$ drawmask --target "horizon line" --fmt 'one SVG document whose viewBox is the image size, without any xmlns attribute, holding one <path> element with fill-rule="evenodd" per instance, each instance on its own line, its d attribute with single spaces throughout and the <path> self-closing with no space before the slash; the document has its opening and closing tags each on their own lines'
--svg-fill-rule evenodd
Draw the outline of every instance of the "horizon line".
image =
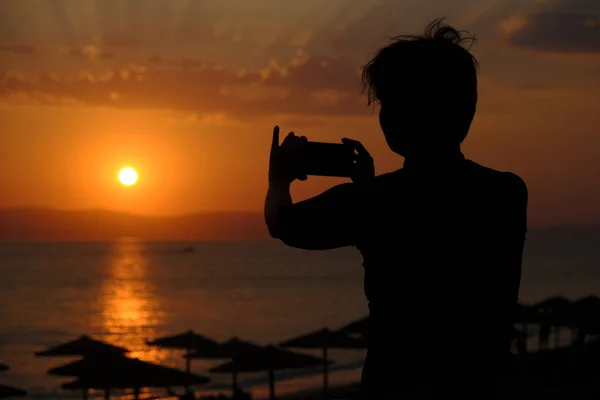
<svg viewBox="0 0 600 400">
<path fill-rule="evenodd" d="M 0 245 L 21 244 L 64 243 L 77 244 L 95 244 L 116 243 L 128 241 L 144 243 L 150 244 L 155 243 L 177 243 L 181 244 L 190 243 L 250 243 L 271 241 L 275 241 L 277 240 L 267 236 L 258 236 L 254 238 L 247 238 L 241 239 L 237 238 L 227 239 L 220 238 L 214 239 L 175 239 L 147 239 L 128 236 L 109 239 L 59 239 L 55 238 L 51 239 L 0 239 Z"/>
<path fill-rule="evenodd" d="M 156 219 L 182 218 L 200 215 L 221 215 L 228 214 L 233 215 L 237 214 L 254 215 L 258 216 L 263 214 L 263 210 L 206 210 L 192 211 L 174 214 L 149 214 L 98 208 L 64 208 L 48 206 L 22 205 L 18 206 L 0 206 L 0 212 L 21 211 L 44 211 L 68 213 L 88 213 L 92 212 L 103 213 L 108 213 L 132 217 L 138 217 Z M 537 230 L 545 230 L 567 228 L 587 228 L 600 227 L 600 221 L 585 222 L 561 223 L 532 226 L 528 227 L 528 231 Z"/>
<path fill-rule="evenodd" d="M 156 214 L 140 213 L 102 208 L 64 208 L 48 206 L 34 206 L 25 205 L 21 206 L 0 206 L 0 212 L 11 211 L 49 211 L 71 213 L 100 212 L 152 218 L 170 218 L 183 217 L 201 214 L 261 214 L 264 212 L 260 209 L 254 210 L 202 210 L 179 213 L 167 214 Z"/>
</svg>

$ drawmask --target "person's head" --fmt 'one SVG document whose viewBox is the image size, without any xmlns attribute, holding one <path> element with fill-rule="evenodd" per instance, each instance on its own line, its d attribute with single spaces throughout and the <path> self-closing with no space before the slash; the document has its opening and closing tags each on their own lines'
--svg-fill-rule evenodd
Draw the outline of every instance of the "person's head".
<svg viewBox="0 0 600 400">
<path fill-rule="evenodd" d="M 363 84 L 368 93 L 369 105 L 376 103 L 380 104 L 379 121 L 388 144 L 393 151 L 403 156 L 430 151 L 442 152 L 460 147 L 468 132 L 475 113 L 477 100 L 477 59 L 462 45 L 466 40 L 471 42 L 475 39 L 464 32 L 443 24 L 444 19 L 435 19 L 426 29 L 424 35 L 404 35 L 391 38 L 393 42 L 378 51 L 373 59 L 367 63 L 363 70 Z"/>
</svg>

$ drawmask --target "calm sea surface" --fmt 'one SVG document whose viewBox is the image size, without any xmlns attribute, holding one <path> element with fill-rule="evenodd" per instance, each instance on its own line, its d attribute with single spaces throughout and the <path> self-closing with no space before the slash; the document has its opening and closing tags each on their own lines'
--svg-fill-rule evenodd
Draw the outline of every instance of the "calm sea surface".
<svg viewBox="0 0 600 400">
<path fill-rule="evenodd" d="M 225 340 L 234 336 L 264 344 L 271 343 L 327 326 L 337 328 L 366 314 L 366 304 L 362 290 L 361 255 L 354 249 L 314 252 L 291 249 L 275 241 L 243 243 L 144 243 L 130 238 L 112 243 L 0 243 L 0 362 L 10 365 L 11 369 L 0 377 L 2 383 L 22 387 L 30 392 L 30 397 L 59 398 L 80 397 L 79 393 L 64 392 L 58 388 L 67 379 L 48 376 L 46 370 L 73 360 L 67 359 L 34 357 L 34 352 L 85 334 L 131 349 L 133 357 L 183 368 L 182 352 L 159 350 L 145 346 L 145 340 L 190 329 L 218 340 Z M 569 237 L 531 234 L 525 253 L 521 299 L 528 303 L 557 293 L 575 298 L 593 293 L 600 294 L 600 242 Z M 359 365 L 365 354 L 361 351 L 333 351 L 332 355 L 341 370 L 332 374 L 332 384 L 355 380 L 359 375 Z M 317 371 L 276 374 L 285 381 L 277 383 L 278 394 L 319 385 L 321 379 Z M 252 386 L 258 395 L 265 392 L 265 374 L 240 375 L 242 386 Z M 216 362 L 194 361 L 193 372 L 203 373 Z M 215 385 L 229 385 L 230 376 L 211 375 Z M 194 246 L 195 253 L 181 252 L 185 246 Z"/>
</svg>

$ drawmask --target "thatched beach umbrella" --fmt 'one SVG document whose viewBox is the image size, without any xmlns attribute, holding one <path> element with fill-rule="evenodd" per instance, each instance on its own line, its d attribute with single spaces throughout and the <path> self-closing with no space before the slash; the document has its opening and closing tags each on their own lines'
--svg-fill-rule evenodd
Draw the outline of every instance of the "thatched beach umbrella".
<svg viewBox="0 0 600 400">
<path fill-rule="evenodd" d="M 513 326 L 513 339 L 515 342 L 518 354 L 526 354 L 528 351 L 527 344 L 527 340 L 536 335 L 526 329 L 519 329 Z"/>
<path fill-rule="evenodd" d="M 80 379 L 75 383 L 71 383 L 67 388 L 72 389 L 76 388 L 83 389 L 84 393 L 89 389 L 104 389 L 107 396 L 110 389 L 127 388 L 136 389 L 136 395 L 141 387 L 160 387 L 201 385 L 209 382 L 210 378 L 181 371 L 177 369 L 159 365 L 128 357 L 115 355 L 110 356 L 88 356 L 83 359 L 49 370 L 48 374 L 59 376 L 72 376 Z"/>
<path fill-rule="evenodd" d="M 597 378 L 600 373 L 600 365 L 597 361 L 600 357 L 600 338 L 577 346 L 571 346 L 545 352 L 532 353 L 520 358 L 520 361 L 527 371 L 527 374 L 546 385 L 556 388 L 572 388 L 579 391 L 578 395 L 588 394 L 587 391 L 590 388 L 595 388 L 597 394 L 600 387 L 599 382 Z M 578 398 L 581 396 L 572 396 L 567 398 Z"/>
<path fill-rule="evenodd" d="M 196 333 L 191 330 L 184 333 L 158 338 L 152 341 L 147 341 L 146 343 L 151 346 L 156 346 L 162 348 L 181 349 L 186 351 L 185 360 L 186 358 L 186 371 L 190 373 L 191 367 L 191 359 L 188 355 L 192 352 L 197 351 L 201 352 L 206 351 L 215 351 L 219 345 L 216 341 Z"/>
<path fill-rule="evenodd" d="M 591 295 L 582 298 L 572 303 L 569 314 L 574 318 L 576 324 L 578 324 L 581 326 L 585 325 L 591 322 L 596 322 L 600 320 L 600 298 L 596 296 Z"/>
<path fill-rule="evenodd" d="M 259 345 L 249 341 L 242 340 L 236 337 L 234 337 L 222 343 L 215 349 L 211 349 L 197 350 L 191 354 L 191 358 L 216 359 L 231 359 L 248 354 L 253 354 L 264 349 L 264 346 Z"/>
<path fill-rule="evenodd" d="M 532 306 L 533 309 L 537 311 L 540 318 L 539 323 L 562 324 L 562 320 L 572 304 L 572 301 L 562 296 L 553 296 L 537 303 Z"/>
<path fill-rule="evenodd" d="M 549 337 L 553 328 L 557 329 L 562 326 L 569 326 L 571 323 L 571 319 L 570 314 L 572 302 L 568 299 L 562 296 L 553 296 L 533 305 L 534 310 L 538 312 L 539 336 L 539 349 L 547 348 Z M 557 347 L 559 345 L 558 341 L 559 333 L 558 330 L 555 335 Z"/>
<path fill-rule="evenodd" d="M 574 330 L 575 336 L 572 341 L 572 344 L 580 344 L 586 341 L 586 335 L 595 335 L 600 333 L 600 298 L 594 295 L 590 295 L 582 298 L 572 303 L 570 307 L 568 315 L 571 323 L 570 326 Z"/>
<path fill-rule="evenodd" d="M 285 341 L 280 343 L 280 347 L 300 348 L 311 349 L 322 349 L 323 367 L 323 393 L 326 398 L 328 394 L 328 367 L 329 363 L 328 354 L 328 349 L 334 348 L 351 349 L 364 349 L 366 346 L 366 341 L 350 337 L 349 335 L 338 331 L 333 331 L 326 328 Z"/>
<path fill-rule="evenodd" d="M 110 344 L 94 339 L 87 335 L 83 335 L 76 339 L 50 348 L 44 351 L 36 352 L 36 356 L 52 357 L 63 356 L 84 356 L 94 354 L 123 354 L 129 352 L 128 349 Z"/>
<path fill-rule="evenodd" d="M 235 369 L 236 361 L 238 358 L 249 354 L 254 355 L 265 349 L 264 347 L 248 341 L 243 341 L 236 337 L 234 337 L 229 340 L 220 344 L 217 348 L 210 348 L 206 347 L 201 349 L 197 349 L 193 352 L 185 356 L 191 359 L 229 359 L 234 364 L 231 371 L 232 375 L 232 387 L 234 394 L 237 388 L 237 370 Z"/>
<path fill-rule="evenodd" d="M 339 332 L 349 334 L 355 334 L 361 336 L 367 336 L 368 332 L 369 316 L 366 316 L 358 320 L 354 321 L 339 329 Z"/>
<path fill-rule="evenodd" d="M 21 389 L 20 389 L 13 387 L 4 385 L 0 385 L 0 398 L 20 397 L 28 395 L 27 394 L 27 392 Z"/>
<path fill-rule="evenodd" d="M 0 398 L 19 397 L 27 395 L 27 392 L 23 390 L 13 387 L 5 385 L 0 385 Z M 10 369 L 8 365 L 0 363 L 0 372 L 2 372 L 6 371 Z"/>
<path fill-rule="evenodd" d="M 527 339 L 533 335 L 530 331 L 529 327 L 532 325 L 541 323 L 541 317 L 539 312 L 535 306 L 519 303 L 518 302 L 516 310 L 514 323 L 521 326 L 521 330 L 514 328 L 515 337 L 520 348 L 520 352 L 526 353 L 528 351 L 527 346 Z"/>
<path fill-rule="evenodd" d="M 518 324 L 526 325 L 530 324 L 539 323 L 540 318 L 539 313 L 536 307 L 532 305 L 523 304 L 518 302 L 515 317 L 515 323 Z"/>
<path fill-rule="evenodd" d="M 600 298 L 593 296 L 587 296 L 573 303 L 573 312 L 572 314 L 577 326 L 580 330 L 582 335 L 600 335 Z"/>
<path fill-rule="evenodd" d="M 274 372 L 278 370 L 307 368 L 322 365 L 325 361 L 320 358 L 303 354 L 296 353 L 285 350 L 278 349 L 272 346 L 268 346 L 257 353 L 249 352 L 235 358 L 235 362 L 230 362 L 209 370 L 209 372 L 214 373 L 251 372 L 258 372 L 267 371 L 269 375 L 269 379 L 270 399 L 275 399 L 275 381 Z"/>
<path fill-rule="evenodd" d="M 552 312 L 570 305 L 571 301 L 567 298 L 563 296 L 552 296 L 534 304 L 534 307 L 543 312 Z"/>
</svg>

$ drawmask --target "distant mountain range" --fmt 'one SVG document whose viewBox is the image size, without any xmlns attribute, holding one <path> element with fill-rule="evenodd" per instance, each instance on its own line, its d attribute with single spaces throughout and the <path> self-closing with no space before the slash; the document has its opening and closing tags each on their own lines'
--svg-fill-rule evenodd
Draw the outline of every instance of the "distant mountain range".
<svg viewBox="0 0 600 400">
<path fill-rule="evenodd" d="M 136 237 L 146 240 L 257 240 L 269 238 L 262 212 L 213 212 L 199 213 L 177 216 L 164 216 L 154 217 L 102 210 L 62 210 L 46 208 L 26 208 L 0 208 L 0 241 L 51 241 L 78 240 L 82 241 L 99 240 L 111 240 L 123 237 Z M 562 226 L 540 229 L 531 229 L 528 235 L 529 244 L 542 243 L 546 246 L 552 242 L 583 241 L 600 245 L 600 223 L 583 226 Z"/>
<path fill-rule="evenodd" d="M 18 241 L 79 240 L 83 241 L 100 240 L 111 240 L 123 237 L 136 237 L 146 240 L 253 240 L 269 237 L 262 212 L 221 212 L 199 213 L 179 216 L 159 217 L 146 216 L 102 210 L 85 210 L 79 211 L 38 208 L 8 208 L 0 210 L 0 241 Z"/>
</svg>

